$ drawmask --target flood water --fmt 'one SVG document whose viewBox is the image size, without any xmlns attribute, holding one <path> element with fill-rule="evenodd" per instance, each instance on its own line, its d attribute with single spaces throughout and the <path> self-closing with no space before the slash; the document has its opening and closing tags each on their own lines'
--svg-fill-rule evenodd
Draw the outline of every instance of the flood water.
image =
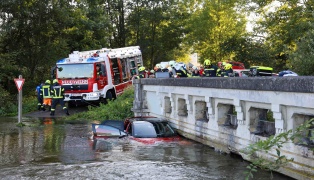
<svg viewBox="0 0 314 180">
<path fill-rule="evenodd" d="M 1 179 L 110 179 L 130 179 L 169 180 L 214 179 L 238 180 L 245 179 L 244 172 L 248 163 L 237 156 L 222 154 L 209 147 L 190 140 L 185 140 L 174 143 L 162 143 L 151 145 L 146 145 L 131 141 L 127 138 L 121 139 L 91 140 L 91 126 L 87 123 L 66 123 L 59 119 L 28 119 L 22 121 L 27 121 L 28 126 L 22 127 L 16 127 L 17 118 L 0 118 L 0 175 Z M 254 174 L 254 179 L 270 179 L 270 173 L 259 170 L 257 174 Z M 290 179 L 288 177 L 274 173 L 273 175 L 275 180 L 286 179 Z"/>
</svg>

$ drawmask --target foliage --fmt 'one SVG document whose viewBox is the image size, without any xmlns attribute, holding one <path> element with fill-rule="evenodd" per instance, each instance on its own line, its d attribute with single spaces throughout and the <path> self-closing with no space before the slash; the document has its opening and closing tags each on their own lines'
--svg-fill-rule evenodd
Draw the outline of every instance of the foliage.
<svg viewBox="0 0 314 180">
<path fill-rule="evenodd" d="M 100 104 L 100 107 L 93 107 L 89 106 L 89 111 L 75 114 L 70 116 L 65 119 L 68 120 L 91 120 L 89 121 L 96 120 L 104 120 L 108 119 L 113 120 L 123 120 L 127 117 L 129 117 L 133 116 L 133 112 L 131 110 L 132 106 L 133 108 L 134 93 L 134 89 L 132 88 L 127 88 L 123 94 L 113 101 L 109 101 L 108 104 Z"/>
<path fill-rule="evenodd" d="M 313 72 L 314 66 L 314 60 L 313 62 L 314 56 L 314 30 L 312 29 L 307 32 L 303 38 L 301 38 L 297 44 L 297 49 L 291 56 L 290 65 L 291 63 L 291 68 L 297 72 L 301 75 L 314 75 L 314 70 Z M 313 26 L 314 28 L 314 23 Z"/>
<path fill-rule="evenodd" d="M 44 0 L 40 1 L 32 0 L 25 1 L 5 0 L 0 3 L 0 90 L 10 99 L 17 93 L 13 79 L 21 75 L 26 79 L 23 89 L 25 95 L 30 96 L 38 83 L 50 78 L 50 70 L 57 60 L 65 57 L 74 50 L 85 50 L 98 49 L 103 47 L 114 48 L 137 45 L 141 47 L 145 66 L 152 68 L 157 63 L 174 59 L 185 62 L 189 61 L 189 55 L 198 52 L 199 62 L 203 62 L 206 57 L 215 62 L 228 59 L 244 62 L 246 66 L 253 65 L 262 65 L 274 67 L 277 71 L 288 68 L 302 75 L 313 75 L 313 64 L 311 60 L 313 56 L 313 24 L 314 20 L 313 7 L 313 1 L 286 1 L 252 0 L 248 2 L 243 0 L 215 1 L 199 0 L 194 1 L 188 0 L 136 0 L 132 1 L 114 0 L 57 0 Z M 256 13 L 260 17 L 254 32 L 249 33 L 245 30 L 247 21 L 246 15 L 251 12 Z M 14 101 L 5 100 L 0 109 L 1 114 L 5 106 L 10 109 L 14 106 Z M 277 2 L 276 8 L 271 7 Z"/>
<path fill-rule="evenodd" d="M 307 54 L 307 50 L 306 45 L 309 45 L 309 42 L 305 40 L 300 44 L 300 40 L 304 38 L 309 38 L 309 32 L 312 31 L 314 18 L 313 11 L 314 4 L 313 1 L 279 1 L 257 0 L 251 0 L 251 9 L 253 9 L 255 13 L 259 14 L 259 20 L 256 27 L 254 29 L 254 33 L 264 40 L 264 46 L 268 49 L 268 53 L 272 60 L 268 64 L 278 70 L 289 69 L 294 70 L 301 75 L 309 75 L 311 70 L 311 66 L 307 66 L 308 62 L 306 56 L 302 56 L 302 54 Z M 299 52 L 294 56 L 294 60 L 289 57 L 294 54 L 297 48 Z M 301 64 L 299 67 L 296 67 L 297 62 Z M 300 45 L 303 44 L 303 48 L 299 48 Z M 306 69 L 306 71 L 300 68 L 300 66 Z M 295 61 L 292 64 L 291 61 Z"/>
<path fill-rule="evenodd" d="M 17 94 L 14 98 L 14 96 L 6 96 L 3 98 L 1 98 L 1 96 L 1 95 L 5 95 L 9 93 L 1 93 L 1 87 L 0 89 L 0 96 L 1 100 L 0 99 L 0 104 L 2 100 L 8 101 L 2 104 L 5 106 L 1 106 L 0 109 L 0 116 L 14 116 L 18 114 L 18 103 Z M 22 100 L 22 113 L 26 113 L 35 111 L 36 109 L 37 111 L 37 98 L 33 96 L 24 96 Z"/>
<path fill-rule="evenodd" d="M 156 64 L 163 61 L 168 61 L 175 58 L 169 56 L 173 50 L 180 48 L 180 44 L 182 41 L 182 37 L 184 30 L 185 32 L 184 26 L 187 16 L 189 15 L 184 8 L 180 5 L 179 1 L 171 0 L 167 1 L 163 0 L 136 0 L 128 3 L 127 7 L 129 7 L 131 12 L 127 19 L 127 40 L 128 44 L 136 44 L 140 46 L 143 54 L 143 58 L 147 60 L 143 63 L 147 66 L 152 68 Z"/>
<path fill-rule="evenodd" d="M 233 46 L 238 43 L 246 36 L 245 31 L 245 23 L 246 23 L 244 15 L 238 7 L 240 1 L 230 0 L 232 1 L 224 1 L 224 3 L 217 1 L 205 1 L 199 0 L 194 6 L 198 7 L 194 11 L 189 20 L 187 27 L 191 32 L 186 36 L 186 42 L 193 47 L 194 50 L 198 53 L 201 58 L 201 63 L 205 59 L 210 59 L 214 62 L 221 61 L 227 59 L 231 59 L 234 55 L 234 51 L 237 46 Z"/>
<path fill-rule="evenodd" d="M 314 124 L 314 119 L 310 119 L 296 128 L 295 130 L 289 130 L 286 132 L 281 133 L 275 136 L 270 137 L 265 140 L 262 140 L 250 145 L 245 149 L 242 152 L 250 157 L 252 161 L 251 165 L 247 166 L 247 170 L 245 173 L 247 179 L 253 178 L 253 172 L 256 172 L 258 168 L 271 171 L 277 170 L 281 167 L 285 166 L 288 163 L 294 160 L 293 158 L 289 158 L 285 155 L 281 154 L 281 148 L 287 143 L 294 142 L 303 144 L 302 140 L 304 137 L 304 135 L 308 133 L 309 129 L 313 128 Z M 271 161 L 260 156 L 262 154 L 267 154 L 275 149 L 277 155 L 275 160 Z M 312 141 L 314 137 L 312 135 L 311 139 Z M 314 151 L 314 149 L 310 150 Z"/>
</svg>

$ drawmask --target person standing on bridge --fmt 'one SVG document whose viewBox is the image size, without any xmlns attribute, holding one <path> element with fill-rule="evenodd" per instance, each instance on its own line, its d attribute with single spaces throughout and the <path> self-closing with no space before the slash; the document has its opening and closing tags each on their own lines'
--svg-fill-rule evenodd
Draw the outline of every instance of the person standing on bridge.
<svg viewBox="0 0 314 180">
<path fill-rule="evenodd" d="M 203 76 L 206 77 L 216 77 L 217 71 L 218 67 L 217 69 L 217 66 L 211 64 L 211 61 L 208 59 L 207 58 L 204 62 L 204 67 Z"/>
<path fill-rule="evenodd" d="M 146 75 L 145 68 L 146 67 L 142 66 L 138 68 L 139 74 L 138 76 L 135 76 L 135 79 L 138 79 L 145 78 Z"/>
<path fill-rule="evenodd" d="M 226 64 L 224 70 L 225 68 L 225 73 L 224 77 L 233 77 L 234 76 L 233 73 L 232 64 L 228 63 Z"/>
<path fill-rule="evenodd" d="M 45 83 L 40 90 L 40 95 L 42 96 L 43 100 L 43 105 L 42 103 L 41 108 L 44 112 L 46 110 L 45 107 L 48 106 L 49 106 L 49 112 L 51 109 L 51 103 L 52 99 L 51 99 L 52 97 L 50 92 L 51 88 L 51 82 L 50 80 L 46 80 Z"/>
<path fill-rule="evenodd" d="M 57 104 L 60 104 L 62 107 L 66 114 L 66 115 L 70 115 L 69 114 L 67 107 L 65 106 L 64 99 L 64 88 L 60 85 L 59 84 L 57 79 L 54 79 L 53 82 L 53 86 L 51 90 L 51 94 L 53 95 L 52 100 L 53 98 L 51 111 L 50 115 L 53 116 L 54 116 L 55 112 L 55 107 L 56 109 Z"/>
</svg>

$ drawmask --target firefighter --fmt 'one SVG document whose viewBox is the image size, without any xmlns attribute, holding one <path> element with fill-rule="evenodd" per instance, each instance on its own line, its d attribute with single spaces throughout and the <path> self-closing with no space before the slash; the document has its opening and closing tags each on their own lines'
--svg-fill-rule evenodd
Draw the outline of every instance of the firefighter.
<svg viewBox="0 0 314 180">
<path fill-rule="evenodd" d="M 101 66 L 102 65 L 98 64 L 96 66 L 96 70 L 97 76 L 98 78 L 101 74 L 102 76 Z"/>
<path fill-rule="evenodd" d="M 160 64 L 156 64 L 155 69 L 154 67 L 155 72 L 162 72 L 161 67 L 161 65 Z"/>
<path fill-rule="evenodd" d="M 169 61 L 169 64 L 171 68 L 171 77 L 175 77 L 176 75 L 176 69 L 174 67 L 176 63 L 174 60 L 170 60 L 172 61 Z"/>
<path fill-rule="evenodd" d="M 135 79 L 145 78 L 145 73 L 146 75 L 145 68 L 146 67 L 142 66 L 138 68 L 139 74 L 138 76 L 135 76 Z"/>
<path fill-rule="evenodd" d="M 41 90 L 43 85 L 44 85 L 44 83 L 40 83 L 36 88 L 36 90 L 35 90 L 37 95 L 38 105 L 37 103 L 38 110 L 41 110 L 42 107 L 41 107 L 43 103 L 43 98 L 41 94 Z"/>
<path fill-rule="evenodd" d="M 191 76 L 188 72 L 186 68 L 185 64 L 181 63 L 175 63 L 177 64 L 173 67 L 175 68 L 177 77 L 191 77 Z"/>
<path fill-rule="evenodd" d="M 46 106 L 49 106 L 49 111 L 51 110 L 51 106 L 52 98 L 50 90 L 51 92 L 51 82 L 50 80 L 46 80 L 44 85 L 42 87 L 40 91 L 41 91 L 41 92 L 40 96 L 41 95 L 43 99 L 43 105 L 42 103 L 41 108 L 44 112 L 46 110 Z"/>
<path fill-rule="evenodd" d="M 54 79 L 53 81 L 53 85 L 51 91 L 53 101 L 52 102 L 52 106 L 50 115 L 53 116 L 54 116 L 55 112 L 55 107 L 56 109 L 57 104 L 60 104 L 65 112 L 67 116 L 68 114 L 69 116 L 69 113 L 67 107 L 65 106 L 64 99 L 64 88 L 60 85 L 59 84 L 57 79 Z"/>
<path fill-rule="evenodd" d="M 219 77 L 224 77 L 225 72 L 224 68 L 226 64 L 226 62 L 222 62 L 222 63 L 218 69 L 216 73 L 216 76 Z"/>
<path fill-rule="evenodd" d="M 233 73 L 232 64 L 228 63 L 226 64 L 224 70 L 225 68 L 225 75 L 223 76 L 228 77 L 233 77 L 234 76 Z"/>
<path fill-rule="evenodd" d="M 172 76 L 173 78 L 173 68 L 169 66 L 168 69 L 170 79 Z"/>
<path fill-rule="evenodd" d="M 195 66 L 193 66 L 192 69 L 192 77 L 200 77 L 200 74 L 198 68 Z"/>
<path fill-rule="evenodd" d="M 216 68 L 218 67 L 212 64 L 211 63 L 209 59 L 206 59 L 204 62 L 204 67 L 203 76 L 206 77 L 216 77 L 217 71 L 218 68 Z"/>
</svg>

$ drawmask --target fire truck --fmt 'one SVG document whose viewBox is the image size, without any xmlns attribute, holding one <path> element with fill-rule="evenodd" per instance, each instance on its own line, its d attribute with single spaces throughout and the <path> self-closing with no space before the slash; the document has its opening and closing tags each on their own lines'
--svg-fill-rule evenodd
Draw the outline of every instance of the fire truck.
<svg viewBox="0 0 314 180">
<path fill-rule="evenodd" d="M 139 46 L 131 46 L 122 48 L 110 49 L 104 48 L 96 50 L 86 51 L 75 51 L 69 55 L 69 57 L 57 61 L 56 66 L 52 70 L 52 77 L 58 79 L 59 84 L 63 86 L 65 90 L 65 97 L 64 101 L 73 102 L 77 101 L 90 102 L 107 102 L 107 101 L 115 98 L 123 92 L 126 87 L 132 84 L 132 77 L 136 74 L 138 74 L 138 67 L 143 65 L 142 56 Z"/>
</svg>

